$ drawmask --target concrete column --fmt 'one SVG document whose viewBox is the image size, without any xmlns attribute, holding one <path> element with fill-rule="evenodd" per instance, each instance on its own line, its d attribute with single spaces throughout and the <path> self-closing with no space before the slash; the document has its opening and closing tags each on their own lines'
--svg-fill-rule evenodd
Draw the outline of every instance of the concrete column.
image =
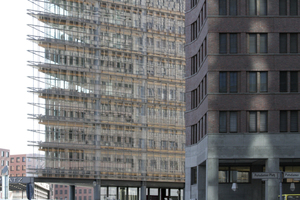
<svg viewBox="0 0 300 200">
<path fill-rule="evenodd" d="M 206 161 L 206 200 L 218 200 L 218 178 L 219 162 L 218 158 L 208 158 Z"/>
<path fill-rule="evenodd" d="M 101 196 L 101 182 L 98 178 L 98 180 L 95 180 L 93 183 L 94 196 L 94 200 L 100 200 Z"/>
<path fill-rule="evenodd" d="M 198 184 L 197 182 L 198 190 L 198 200 L 205 200 L 206 198 L 206 166 L 204 165 L 199 165 L 198 168 L 198 178 L 197 176 Z"/>
<path fill-rule="evenodd" d="M 75 185 L 70 185 L 69 188 L 69 200 L 74 200 L 75 198 Z"/>
<path fill-rule="evenodd" d="M 142 182 L 141 191 L 141 200 L 146 200 L 146 189 L 145 182 Z"/>
<path fill-rule="evenodd" d="M 269 180 L 265 182 L 265 199 L 267 200 L 271 200 L 278 199 L 279 189 L 279 179 L 267 179 Z M 279 158 L 268 158 L 266 161 L 266 172 L 279 172 Z"/>
</svg>

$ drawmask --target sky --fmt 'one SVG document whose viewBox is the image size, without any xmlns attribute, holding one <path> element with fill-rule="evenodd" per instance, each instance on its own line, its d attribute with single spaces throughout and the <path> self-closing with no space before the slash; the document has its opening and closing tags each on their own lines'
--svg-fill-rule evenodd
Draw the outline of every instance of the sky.
<svg viewBox="0 0 300 200">
<path fill-rule="evenodd" d="M 27 131 L 27 130 L 32 128 L 33 120 L 28 120 L 27 114 L 32 112 L 32 106 L 28 105 L 28 102 L 32 101 L 32 94 L 27 92 L 27 87 L 32 87 L 32 79 L 26 78 L 32 74 L 32 68 L 27 65 L 27 61 L 31 59 L 32 55 L 26 51 L 31 48 L 32 44 L 27 40 L 27 36 L 32 30 L 26 25 L 32 22 L 31 17 L 26 14 L 28 8 L 31 8 L 31 3 L 26 0 L 17 0 L 13 1 L 3 1 L 1 7 L 3 8 L 0 13 L 1 26 L 1 30 L 0 34 L 1 38 L 1 75 L 0 82 L 2 86 L 1 91 L 0 105 L 1 107 L 1 131 L 0 148 L 10 149 L 11 154 L 33 153 L 32 147 L 27 146 L 27 141 L 32 139 L 32 133 Z"/>
</svg>

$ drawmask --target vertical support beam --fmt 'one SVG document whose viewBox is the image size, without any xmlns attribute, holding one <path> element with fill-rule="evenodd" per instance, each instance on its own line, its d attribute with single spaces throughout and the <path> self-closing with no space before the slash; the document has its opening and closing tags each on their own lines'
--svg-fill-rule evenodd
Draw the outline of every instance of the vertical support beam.
<svg viewBox="0 0 300 200">
<path fill-rule="evenodd" d="M 158 200 L 162 200 L 161 195 L 161 188 L 158 188 Z"/>
<path fill-rule="evenodd" d="M 277 199 L 278 198 L 279 190 L 279 179 L 268 179 L 265 184 L 265 198 L 266 200 L 270 200 Z M 279 158 L 268 158 L 266 161 L 266 172 L 279 172 Z"/>
<path fill-rule="evenodd" d="M 94 181 L 93 184 L 94 196 L 94 200 L 100 200 L 101 196 L 101 181 L 98 179 Z"/>
<path fill-rule="evenodd" d="M 149 199 L 150 193 L 150 188 L 147 188 L 147 192 L 146 199 L 149 200 L 150 198 Z"/>
<path fill-rule="evenodd" d="M 251 190 L 253 191 L 252 193 L 252 197 L 249 198 L 254 199 L 261 199 L 262 195 L 262 180 L 260 179 L 251 179 L 252 184 L 251 185 Z M 252 168 L 252 172 L 262 172 L 262 167 L 257 165 L 253 165 Z"/>
<path fill-rule="evenodd" d="M 146 200 L 146 186 L 144 181 L 142 181 L 141 190 L 141 200 Z"/>
<path fill-rule="evenodd" d="M 161 190 L 161 200 L 164 200 L 166 196 L 166 190 L 167 189 L 163 188 Z"/>
<path fill-rule="evenodd" d="M 199 183 L 197 183 L 198 189 L 198 200 L 205 200 L 206 198 L 206 183 L 205 185 L 206 181 L 206 166 L 204 165 L 199 165 L 198 168 L 197 172 L 198 172 L 197 182 Z"/>
<path fill-rule="evenodd" d="M 70 185 L 69 188 L 69 200 L 74 200 L 75 198 L 75 185 Z"/>
<path fill-rule="evenodd" d="M 218 187 L 218 178 L 219 162 L 218 158 L 208 158 L 206 161 L 206 200 L 218 200 L 218 192 L 219 194 Z"/>
</svg>

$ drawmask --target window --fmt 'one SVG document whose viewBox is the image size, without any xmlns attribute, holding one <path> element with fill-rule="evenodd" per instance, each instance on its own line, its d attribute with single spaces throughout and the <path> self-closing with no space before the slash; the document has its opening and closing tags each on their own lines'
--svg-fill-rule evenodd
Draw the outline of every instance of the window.
<svg viewBox="0 0 300 200">
<path fill-rule="evenodd" d="M 197 55 L 199 54 L 197 54 L 191 57 L 191 75 L 195 74 L 198 70 L 198 65 L 197 60 L 198 62 Z"/>
<path fill-rule="evenodd" d="M 82 189 L 79 189 L 79 194 L 82 194 Z"/>
<path fill-rule="evenodd" d="M 161 149 L 167 149 L 168 148 L 167 145 L 167 141 L 163 140 L 161 142 Z"/>
<path fill-rule="evenodd" d="M 197 184 L 197 167 L 192 167 L 191 170 L 191 185 Z"/>
<path fill-rule="evenodd" d="M 14 163 L 14 158 L 11 158 L 11 163 Z"/>
<path fill-rule="evenodd" d="M 238 91 L 238 73 L 236 72 L 220 72 L 219 75 L 219 92 L 222 93 L 228 93 L 226 92 L 233 93 L 237 93 Z"/>
<path fill-rule="evenodd" d="M 198 139 L 197 140 L 198 132 L 198 123 L 197 123 L 191 126 L 191 144 L 193 144 L 197 143 Z"/>
<path fill-rule="evenodd" d="M 206 134 L 207 129 L 206 122 L 207 116 L 205 113 L 202 118 L 195 124 L 191 126 L 191 144 L 195 144 L 203 138 Z"/>
<path fill-rule="evenodd" d="M 190 0 L 191 4 L 191 8 L 192 8 L 196 6 L 198 2 L 198 0 Z"/>
<path fill-rule="evenodd" d="M 150 160 L 150 167 L 154 169 L 156 169 L 156 160 Z"/>
<path fill-rule="evenodd" d="M 9 157 L 9 152 L 6 152 L 6 157 Z"/>
<path fill-rule="evenodd" d="M 170 168 L 173 170 L 178 170 L 178 162 L 176 161 L 170 161 Z"/>
<path fill-rule="evenodd" d="M 10 166 L 10 170 L 13 171 L 14 171 L 14 166 Z"/>
<path fill-rule="evenodd" d="M 298 111 L 280 111 L 280 132 L 298 132 Z"/>
<path fill-rule="evenodd" d="M 22 157 L 22 162 L 25 162 L 26 161 L 26 157 Z"/>
<path fill-rule="evenodd" d="M 221 133 L 232 132 L 237 132 L 238 126 L 238 112 L 234 111 L 228 111 L 230 112 L 224 111 L 220 111 L 219 114 L 219 132 Z M 228 118 L 229 120 L 229 121 L 227 120 Z M 229 131 L 228 129 L 229 127 Z M 227 124 L 228 123 L 230 124 Z"/>
<path fill-rule="evenodd" d="M 219 169 L 219 183 L 230 183 L 234 182 L 241 183 L 246 183 L 250 182 L 250 167 L 248 166 L 220 166 Z"/>
<path fill-rule="evenodd" d="M 198 51 L 195 55 L 191 57 L 191 75 L 195 74 L 196 73 L 197 73 L 201 66 L 204 60 L 204 59 L 207 55 L 206 42 L 206 38 L 205 38 Z"/>
<path fill-rule="evenodd" d="M 155 141 L 152 139 L 150 139 L 149 142 L 149 148 L 155 148 Z"/>
<path fill-rule="evenodd" d="M 279 52 L 282 53 L 298 53 L 298 34 L 296 33 L 280 33 L 279 36 Z M 288 47 L 289 45 L 289 49 Z"/>
<path fill-rule="evenodd" d="M 265 33 L 261 33 L 259 34 L 255 33 L 251 33 L 249 34 L 248 35 L 248 52 L 251 53 L 267 53 L 268 51 L 268 41 L 267 36 L 269 36 Z"/>
<path fill-rule="evenodd" d="M 248 125 L 249 129 L 249 132 L 267 132 L 268 130 L 268 112 L 266 111 L 251 111 L 247 114 L 249 114 L 249 121 Z"/>
<path fill-rule="evenodd" d="M 64 190 L 64 194 L 67 194 L 67 190 Z"/>
<path fill-rule="evenodd" d="M 21 168 L 20 165 L 17 165 L 16 168 L 17 171 L 20 171 Z"/>
<path fill-rule="evenodd" d="M 88 193 L 91 194 L 91 189 L 90 190 L 89 188 Z"/>
<path fill-rule="evenodd" d="M 279 0 L 279 15 L 289 15 L 294 16 L 298 15 L 298 0 Z M 289 10 L 288 7 L 288 3 L 289 5 Z"/>
<path fill-rule="evenodd" d="M 26 165 L 22 165 L 22 170 L 26 170 Z"/>
<path fill-rule="evenodd" d="M 251 15 L 267 15 L 267 0 L 248 0 L 248 14 Z"/>
<path fill-rule="evenodd" d="M 191 109 L 193 109 L 197 107 L 207 94 L 207 79 L 205 75 L 204 77 L 200 83 L 197 88 L 191 91 Z"/>
<path fill-rule="evenodd" d="M 281 71 L 279 77 L 280 75 L 280 83 L 279 88 L 280 92 L 298 92 L 298 72 L 296 71 L 289 71 L 291 72 L 285 71 Z M 289 76 L 289 80 L 288 78 Z"/>
<path fill-rule="evenodd" d="M 1 151 L 1 155 L 3 158 L 5 154 L 4 151 Z"/>
<path fill-rule="evenodd" d="M 195 40 L 196 39 L 198 35 L 197 22 L 198 21 L 196 21 L 192 23 L 191 26 L 191 41 Z"/>
<path fill-rule="evenodd" d="M 20 162 L 20 157 L 17 157 L 16 160 L 16 162 Z"/>
<path fill-rule="evenodd" d="M 261 92 L 267 92 L 268 90 L 268 73 L 266 72 L 249 72 L 248 75 L 248 91 L 252 93 Z"/>
<path fill-rule="evenodd" d="M 238 53 L 238 34 L 236 33 L 229 33 L 231 34 L 224 33 L 220 33 L 219 36 L 219 53 L 222 54 L 228 54 L 226 53 L 234 54 Z M 228 45 L 229 43 L 229 47 Z"/>
<path fill-rule="evenodd" d="M 219 15 L 230 15 L 232 16 L 237 15 L 237 0 L 219 0 Z M 230 7 L 229 8 L 229 9 L 226 8 Z"/>
</svg>

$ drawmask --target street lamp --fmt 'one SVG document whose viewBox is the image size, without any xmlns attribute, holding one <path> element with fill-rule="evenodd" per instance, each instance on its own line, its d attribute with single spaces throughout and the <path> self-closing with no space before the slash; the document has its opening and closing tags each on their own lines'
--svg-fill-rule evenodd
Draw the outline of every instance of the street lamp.
<svg viewBox="0 0 300 200">
<path fill-rule="evenodd" d="M 238 184 L 237 183 L 233 183 L 231 189 L 235 192 L 238 188 Z"/>
</svg>

